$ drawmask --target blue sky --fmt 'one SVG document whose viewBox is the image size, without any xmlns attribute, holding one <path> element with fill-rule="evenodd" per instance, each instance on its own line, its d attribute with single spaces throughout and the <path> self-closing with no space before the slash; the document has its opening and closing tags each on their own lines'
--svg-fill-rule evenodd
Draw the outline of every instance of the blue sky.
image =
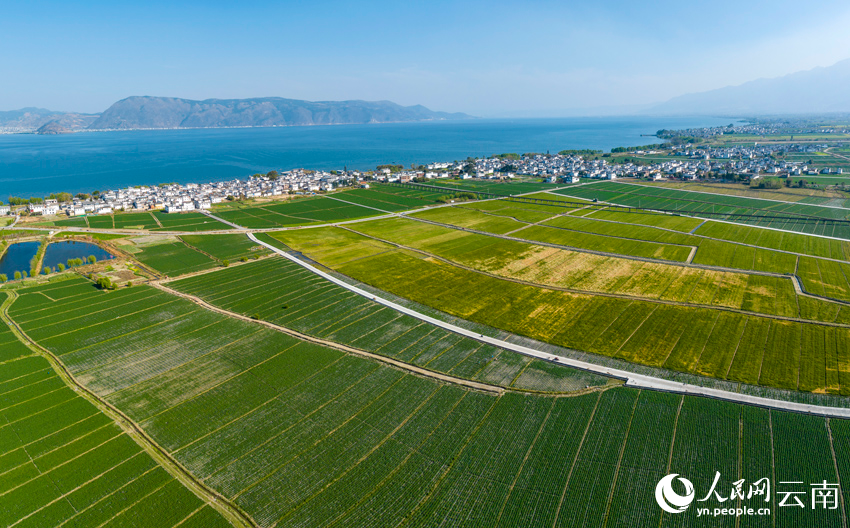
<svg viewBox="0 0 850 528">
<path fill-rule="evenodd" d="M 374 1 L 369 3 L 316 0 L 308 2 L 162 2 L 158 1 L 16 2 L 0 1 L 0 110 L 40 105 L 51 109 L 95 112 L 128 95 L 160 95 L 201 99 L 276 96 L 313 100 L 386 99 L 403 104 L 423 104 L 437 110 L 462 111 L 481 116 L 560 115 L 609 111 L 666 100 L 670 97 L 831 64 L 850 56 L 850 5 L 846 2 L 718 1 L 697 3 L 677 1 L 515 2 Z"/>
</svg>

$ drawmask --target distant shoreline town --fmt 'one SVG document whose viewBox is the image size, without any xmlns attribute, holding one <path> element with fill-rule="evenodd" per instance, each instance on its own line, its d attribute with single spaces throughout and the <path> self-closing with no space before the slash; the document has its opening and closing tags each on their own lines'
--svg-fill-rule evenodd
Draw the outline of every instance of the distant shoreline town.
<svg viewBox="0 0 850 528">
<path fill-rule="evenodd" d="M 770 156 L 780 152 L 818 153 L 826 149 L 826 145 L 791 145 L 748 147 L 697 148 L 673 146 L 666 150 L 669 160 L 645 164 L 637 161 L 611 162 L 598 152 L 581 154 L 569 151 L 553 154 L 505 155 L 451 162 L 439 162 L 409 169 L 397 165 L 381 166 L 373 171 L 315 171 L 302 169 L 253 175 L 247 178 L 211 183 L 166 184 L 131 187 L 94 193 L 62 196 L 45 199 L 18 199 L 10 196 L 10 205 L 0 206 L 0 215 L 13 214 L 15 206 L 31 215 L 66 215 L 70 217 L 126 211 L 162 210 L 169 213 L 211 209 L 212 205 L 228 201 L 330 191 L 340 188 L 379 182 L 409 183 L 444 178 L 510 180 L 519 177 L 537 177 L 548 183 L 575 184 L 585 179 L 614 180 L 620 178 L 636 178 L 656 181 L 670 179 L 692 181 L 703 178 L 720 178 L 736 175 L 756 180 L 766 175 L 791 177 L 803 174 L 843 174 L 842 168 L 813 169 L 803 162 L 775 161 Z M 626 153 L 638 156 L 660 154 L 662 150 L 638 149 Z"/>
<path fill-rule="evenodd" d="M 61 193 L 45 198 L 19 198 L 9 196 L 9 205 L 0 205 L 0 215 L 18 214 L 79 216 L 127 211 L 162 210 L 169 213 L 211 209 L 213 205 L 228 201 L 332 191 L 336 189 L 378 182 L 409 183 L 445 178 L 503 180 L 526 177 L 539 178 L 548 183 L 574 184 L 586 180 L 610 180 L 632 178 L 655 181 L 666 180 L 728 180 L 754 182 L 770 176 L 775 187 L 778 179 L 807 175 L 842 175 L 842 167 L 815 167 L 810 161 L 801 161 L 810 154 L 813 158 L 836 145 L 824 142 L 755 142 L 750 146 L 739 144 L 700 144 L 725 135 L 747 137 L 762 135 L 823 133 L 823 129 L 806 124 L 768 123 L 752 123 L 743 125 L 671 131 L 661 130 L 656 135 L 666 141 L 662 144 L 614 148 L 610 154 L 595 150 L 565 150 L 555 154 L 546 153 L 506 154 L 448 162 L 437 162 L 406 168 L 401 165 L 382 165 L 371 171 L 298 169 L 279 172 L 275 170 L 241 179 L 207 183 L 167 184 L 140 186 L 78 194 Z M 847 133 L 846 127 L 833 128 L 836 133 Z"/>
</svg>

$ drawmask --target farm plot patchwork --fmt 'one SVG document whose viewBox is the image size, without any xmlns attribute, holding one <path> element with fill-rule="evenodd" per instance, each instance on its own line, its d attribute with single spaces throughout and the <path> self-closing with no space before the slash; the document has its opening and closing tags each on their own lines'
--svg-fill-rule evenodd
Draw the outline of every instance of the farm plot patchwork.
<svg viewBox="0 0 850 528">
<path fill-rule="evenodd" d="M 254 243 L 245 234 L 217 234 L 213 235 L 184 235 L 180 237 L 185 243 L 202 252 L 210 255 L 219 260 L 225 260 L 234 261 L 243 257 L 253 257 L 265 255 L 269 253 L 267 249 Z"/>
<path fill-rule="evenodd" d="M 191 212 L 183 213 L 167 213 L 156 211 L 152 213 L 158 222 L 162 227 L 151 228 L 154 231 L 184 231 L 188 232 L 230 230 L 232 227 L 201 213 L 195 213 Z"/>
<path fill-rule="evenodd" d="M 189 526 L 199 522 L 208 527 L 231 526 L 218 512 L 197 497 L 163 469 L 108 417 L 63 382 L 45 358 L 20 353 L 18 358 L 7 360 L 0 370 L 0 415 L 3 421 L 0 431 L 0 525 L 26 527 L 59 526 Z M 5 341 L 0 346 L 6 355 L 12 348 L 4 331 L 0 336 Z"/>
<path fill-rule="evenodd" d="M 135 316 L 121 317 L 123 353 L 96 359 L 91 382 L 101 388 L 115 382 L 104 368 L 112 364 L 145 375 L 106 396 L 136 420 L 189 470 L 246 510 L 262 526 L 600 526 L 604 524 L 640 527 L 665 524 L 653 496 L 658 475 L 675 472 L 694 480 L 698 493 L 706 493 L 715 469 L 722 472 L 721 489 L 729 489 L 739 473 L 755 481 L 775 458 L 777 476 L 803 475 L 812 482 L 850 480 L 845 443 L 846 422 L 754 409 L 724 402 L 620 388 L 565 399 L 509 393 L 499 397 L 421 378 L 357 357 L 301 342 L 252 324 L 234 321 L 229 332 L 210 331 L 204 351 L 179 363 L 152 369 L 139 368 L 146 358 L 152 358 L 150 337 L 137 337 L 144 322 Z M 82 283 L 48 290 L 54 301 L 45 303 L 37 288 L 21 290 L 21 308 L 13 303 L 11 314 L 29 321 L 21 324 L 29 332 L 62 315 L 62 307 L 121 302 L 117 293 L 81 292 Z M 785 454 L 799 438 L 817 439 L 804 458 Z M 794 512 L 777 508 L 773 514 L 777 526 L 802 525 Z M 840 519 L 840 511 L 818 512 L 818 526 L 828 526 Z M 686 526 L 700 526 L 694 508 L 674 520 Z M 837 440 L 835 461 L 822 442 L 831 432 Z M 251 346 L 238 346 L 238 340 L 255 333 L 264 335 Z M 193 349 L 181 332 L 173 335 L 180 351 Z M 156 511 L 163 516 L 176 510 L 170 502 Z M 162 495 L 173 498 L 176 489 L 163 486 Z M 739 449 L 758 456 L 740 458 Z"/>
<path fill-rule="evenodd" d="M 850 258 L 850 242 L 802 235 L 798 234 L 709 221 L 697 230 L 696 234 L 734 242 L 740 242 L 745 244 L 821 257 L 843 260 Z"/>
<path fill-rule="evenodd" d="M 555 192 L 587 199 L 595 198 L 619 205 L 649 209 L 675 210 L 695 216 L 707 216 L 703 213 L 719 213 L 737 223 L 750 224 L 792 231 L 850 239 L 850 222 L 827 222 L 824 220 L 850 220 L 850 210 L 795 203 L 788 203 L 752 198 L 718 195 L 689 191 L 610 182 L 604 182 Z M 756 215 L 763 218 L 752 218 L 728 215 Z"/>
<path fill-rule="evenodd" d="M 223 219 L 248 228 L 256 229 L 303 225 L 341 221 L 377 215 L 380 211 L 358 205 L 354 205 L 326 197 L 313 197 L 255 206 L 239 208 L 215 210 L 213 214 Z"/>
<path fill-rule="evenodd" d="M 634 215 L 604 211 L 610 220 L 585 217 L 557 216 L 537 225 L 524 224 L 521 228 L 518 220 L 502 216 L 496 205 L 502 201 L 492 201 L 491 212 L 467 211 L 457 215 L 452 208 L 435 209 L 417 217 L 449 225 L 468 227 L 497 234 L 506 233 L 515 238 L 575 248 L 634 257 L 686 262 L 692 250 L 696 250 L 692 262 L 699 265 L 791 275 L 796 272 L 798 255 L 785 252 L 790 251 L 804 255 L 811 254 L 832 258 L 844 255 L 844 246 L 850 243 L 808 236 L 707 221 L 710 231 L 696 236 L 650 226 L 653 217 L 674 227 L 681 222 L 676 218 L 665 215 Z M 822 295 L 822 290 L 845 291 L 848 285 L 846 270 L 842 273 L 829 273 L 805 276 L 808 291 Z M 844 264 L 839 265 L 829 260 L 817 259 L 817 264 L 823 268 L 850 269 Z M 734 241 L 737 230 L 749 230 L 746 235 L 756 235 L 747 241 L 726 242 L 726 238 Z M 631 219 L 639 220 L 639 225 L 623 223 Z M 362 230 L 369 229 L 367 225 L 352 227 Z M 830 295 L 834 299 L 845 300 L 844 296 Z M 704 238 L 717 234 L 720 240 Z M 507 225 L 502 229 L 490 227 Z M 768 248 L 752 246 L 763 245 Z"/>
<path fill-rule="evenodd" d="M 419 321 L 357 295 L 314 275 L 295 263 L 277 257 L 271 259 L 172 282 L 170 287 L 199 297 L 219 307 L 293 329 L 303 333 L 341 343 L 417 365 L 434 371 L 508 387 L 534 391 L 553 392 L 578 390 L 586 387 L 606 384 L 606 378 L 555 365 L 551 365 L 477 342 Z"/>
<path fill-rule="evenodd" d="M 789 317 L 798 316 L 796 295 L 790 278 L 749 275 L 601 256 L 539 246 L 475 234 L 398 218 L 362 223 L 347 229 L 384 240 L 429 252 L 462 265 L 505 277 L 588 292 L 610 293 L 677 302 L 718 306 Z M 329 245 L 326 238 L 316 238 L 316 244 Z"/>
<path fill-rule="evenodd" d="M 314 259 L 362 282 L 462 318 L 570 348 L 621 358 L 632 362 L 781 388 L 798 388 L 801 358 L 799 340 L 767 339 L 774 334 L 770 318 L 728 312 L 720 314 L 712 309 L 657 304 L 647 301 L 577 294 L 521 284 L 491 277 L 386 247 L 384 251 L 374 245 L 376 241 L 360 237 L 374 249 L 370 255 L 333 266 L 323 257 L 324 240 L 334 240 L 340 232 L 348 247 L 357 244 L 353 233 L 330 227 L 309 234 L 294 232 L 274 233 L 275 238 Z M 831 346 L 822 351 L 823 364 L 846 365 L 850 327 L 824 327 Z M 775 372 L 762 370 L 762 358 L 782 363 L 782 367 Z M 843 306 L 835 317 L 846 323 L 850 314 Z M 850 395 L 850 382 L 842 383 L 839 392 Z M 789 324 L 799 332 L 810 324 L 794 322 Z M 834 392 L 834 387 L 824 385 L 814 390 Z M 745 337 L 737 330 L 741 324 L 748 328 Z M 753 284 L 754 292 L 765 286 Z M 729 290 L 744 292 L 743 288 Z M 841 371 L 846 377 L 850 371 Z"/>
<path fill-rule="evenodd" d="M 122 245 L 122 249 L 132 253 L 133 258 L 161 273 L 172 276 L 208 269 L 217 265 L 218 263 L 206 255 L 190 247 L 175 237 L 161 237 L 134 238 L 134 246 Z"/>
<path fill-rule="evenodd" d="M 435 205 L 437 199 L 445 193 L 379 184 L 369 189 L 356 189 L 333 194 L 332 197 L 381 210 L 393 212 Z"/>
<path fill-rule="evenodd" d="M 143 213 L 126 213 L 113 215 L 113 222 L 116 229 L 129 229 L 133 228 L 144 229 L 154 229 L 159 227 L 152 215 L 152 213 L 145 212 Z"/>
</svg>

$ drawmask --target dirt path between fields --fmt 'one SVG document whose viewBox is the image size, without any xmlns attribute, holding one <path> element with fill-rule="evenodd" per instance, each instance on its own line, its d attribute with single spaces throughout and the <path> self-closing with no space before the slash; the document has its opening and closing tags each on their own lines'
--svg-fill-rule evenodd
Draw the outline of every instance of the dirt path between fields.
<svg viewBox="0 0 850 528">
<path fill-rule="evenodd" d="M 655 263 L 671 266 L 678 266 L 740 274 L 766 276 L 791 280 L 798 295 L 850 307 L 850 302 L 814 294 L 807 292 L 797 276 L 752 270 L 745 270 L 671 261 L 608 253 L 543 242 L 533 241 L 509 236 L 490 233 L 412 217 L 413 220 L 471 233 L 530 244 L 601 256 Z M 404 249 L 420 253 L 454 266 L 470 271 L 521 284 L 558 290 L 573 293 L 645 301 L 664 304 L 715 309 L 782 320 L 840 327 L 850 328 L 850 324 L 835 323 L 753 312 L 722 306 L 694 304 L 685 302 L 664 300 L 639 296 L 576 289 L 547 284 L 536 283 L 494 274 L 466 266 L 433 254 L 421 250 L 380 239 L 343 226 L 337 226 L 369 238 Z"/>
<path fill-rule="evenodd" d="M 850 408 L 832 407 L 780 400 L 669 380 L 600 365 L 567 357 L 556 355 L 474 332 L 434 318 L 371 293 L 324 272 L 278 248 L 261 241 L 249 233 L 249 237 L 290 261 L 294 262 L 315 274 L 366 298 L 423 321 L 484 343 L 532 357 L 619 379 L 625 380 L 627 386 L 680 394 L 707 397 L 738 403 L 820 416 L 843 418 L 850 418 Z"/>
<path fill-rule="evenodd" d="M 231 502 L 228 498 L 207 486 L 179 463 L 169 452 L 158 444 L 136 423 L 121 411 L 79 382 L 61 361 L 50 351 L 28 336 L 18 324 L 8 315 L 8 309 L 17 297 L 16 291 L 7 291 L 8 297 L 0 309 L 0 320 L 6 323 L 18 339 L 31 350 L 48 361 L 61 380 L 111 419 L 165 470 L 207 504 L 216 510 L 229 522 L 239 528 L 249 527 L 255 528 L 259 526 L 250 515 Z"/>
<path fill-rule="evenodd" d="M 274 330 L 291 336 L 301 340 L 307 341 L 348 353 L 364 357 L 425 377 L 462 386 L 479 391 L 500 395 L 509 390 L 514 390 L 518 392 L 530 392 L 511 389 L 506 389 L 502 387 L 455 377 L 426 369 L 384 356 L 372 353 L 335 342 L 326 340 L 312 336 L 266 321 L 249 317 L 217 307 L 198 297 L 172 289 L 160 282 L 150 282 L 151 285 L 165 292 L 188 300 L 208 310 L 233 318 L 262 325 Z"/>
</svg>

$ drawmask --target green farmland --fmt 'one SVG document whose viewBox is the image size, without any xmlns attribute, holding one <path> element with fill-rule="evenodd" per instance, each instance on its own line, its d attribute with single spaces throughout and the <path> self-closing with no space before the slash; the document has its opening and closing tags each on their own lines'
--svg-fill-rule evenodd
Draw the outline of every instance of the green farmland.
<svg viewBox="0 0 850 528">
<path fill-rule="evenodd" d="M 169 286 L 198 297 L 227 310 L 251 316 L 318 337 L 342 343 L 449 375 L 517 389 L 545 392 L 573 391 L 607 383 L 605 378 L 546 363 L 492 347 L 419 321 L 357 295 L 316 276 L 292 262 L 278 257 L 259 262 L 172 282 Z"/>
<path fill-rule="evenodd" d="M 595 199 L 624 206 L 651 209 L 675 210 L 694 216 L 703 216 L 707 213 L 726 215 L 756 215 L 751 219 L 741 216 L 728 217 L 737 222 L 797 232 L 821 235 L 850 240 L 850 209 L 836 208 L 798 203 L 790 203 L 743 197 L 718 195 L 666 188 L 610 182 L 603 182 L 553 192 L 585 199 Z M 827 220 L 843 220 L 842 224 Z"/>
<path fill-rule="evenodd" d="M 779 507 L 783 485 L 850 482 L 850 419 L 844 420 L 850 394 L 850 240 L 708 219 L 641 211 L 591 201 L 667 200 L 682 208 L 729 207 L 816 220 L 844 213 L 804 198 L 782 207 L 764 197 L 723 195 L 614 183 L 573 186 L 558 193 L 540 182 L 438 182 L 448 190 L 520 194 L 547 201 L 497 199 L 439 202 L 448 193 L 417 186 L 381 185 L 277 202 L 231 201 L 212 214 L 248 228 L 260 242 L 203 214 L 127 213 L 70 219 L 68 226 L 141 230 L 131 235 L 99 234 L 118 259 L 57 274 L 11 281 L 0 289 L 0 527 L 328 527 L 703 527 L 846 527 L 848 490 L 841 488 L 836 509 Z M 683 514 L 668 514 L 656 504 L 656 484 L 674 472 L 692 482 L 698 500 Z M 701 501 L 717 478 L 719 494 L 770 478 L 771 496 Z M 702 505 L 769 508 L 767 515 L 713 517 L 697 514 Z M 360 295 L 261 245 L 268 244 L 371 293 Z M 133 288 L 95 284 L 101 272 L 132 279 Z M 800 403 L 831 407 L 828 418 L 802 411 Z M 742 395 L 770 398 L 765 407 L 742 404 Z M 719 392 L 719 399 L 693 396 L 700 385 Z M 455 325 L 446 329 L 421 314 Z"/>
<path fill-rule="evenodd" d="M 3 352 L 0 367 L 0 495 L 0 523 L 4 526 L 38 527 L 51 526 L 197 526 L 221 527 L 230 525 L 217 511 L 197 497 L 164 469 L 109 417 L 90 402 L 66 385 L 47 360 L 23 345 L 4 323 L 0 333 L 0 348 Z"/>
<path fill-rule="evenodd" d="M 391 186 L 377 185 L 373 188 L 350 190 L 329 195 L 295 199 L 287 201 L 253 205 L 236 205 L 228 204 L 214 208 L 214 215 L 228 221 L 247 228 L 260 229 L 295 226 L 344 221 L 434 205 L 441 193 Z"/>
<path fill-rule="evenodd" d="M 850 394 L 850 372 L 844 369 L 850 349 L 850 307 L 838 306 L 826 317 L 831 317 L 842 326 L 829 326 L 743 314 L 738 312 L 617 297 L 604 297 L 543 288 L 492 277 L 399 250 L 389 245 L 337 228 L 326 228 L 308 233 L 295 231 L 276 233 L 275 237 L 311 258 L 365 283 L 459 317 L 562 346 L 648 365 L 776 388 Z M 803 347 L 803 336 L 810 341 L 823 340 L 825 346 Z"/>
<path fill-rule="evenodd" d="M 844 445 L 850 440 L 848 422 L 766 410 L 713 400 L 616 387 L 568 398 L 512 392 L 498 396 L 414 375 L 374 361 L 302 341 L 251 322 L 234 320 L 146 286 L 102 293 L 82 279 L 19 290 L 8 314 L 34 339 L 57 356 L 79 380 L 141 425 L 154 440 L 194 475 L 250 515 L 257 526 L 663 526 L 674 521 L 684 526 L 703 526 L 694 509 L 674 518 L 654 505 L 655 483 L 670 471 L 687 475 L 703 493 L 719 470 L 726 488 L 740 475 L 752 482 L 775 471 L 778 477 L 834 482 L 850 477 Z M 196 512 L 183 526 L 214 526 L 221 521 L 208 509 L 184 499 L 182 488 L 159 487 L 170 502 L 127 511 L 167 516 Z M 842 526 L 840 510 L 821 510 L 799 513 L 779 508 L 761 521 L 778 526 Z M 145 526 L 145 521 L 136 516 L 115 526 Z M 22 519 L 24 515 L 9 512 L 10 519 Z M 157 527 L 177 523 L 156 521 Z"/>
<path fill-rule="evenodd" d="M 823 292 L 822 285 L 835 294 L 828 297 L 849 302 L 850 266 L 847 260 L 850 249 L 850 242 L 739 225 L 674 216 L 648 213 L 627 213 L 614 210 L 588 210 L 581 218 L 551 206 L 498 200 L 430 210 L 410 216 L 432 222 L 535 242 L 553 244 L 566 248 L 606 253 L 613 257 L 622 256 L 675 262 L 689 262 L 704 266 L 788 275 L 797 274 L 809 292 Z M 820 274 L 798 273 L 798 261 L 830 269 L 835 268 L 837 272 Z M 352 228 L 367 231 L 379 222 L 370 222 Z M 808 260 L 807 256 L 822 257 Z M 544 217 L 534 219 L 535 213 Z M 609 272 L 597 275 L 604 278 Z"/>
<path fill-rule="evenodd" d="M 224 224 L 201 213 L 190 212 L 184 213 L 166 213 L 158 211 L 150 212 L 128 213 L 118 213 L 106 215 L 93 215 L 59 220 L 52 223 L 58 227 L 77 227 L 97 229 L 134 229 L 156 231 L 175 231 L 194 232 L 228 230 L 232 229 L 230 225 Z"/>
</svg>

